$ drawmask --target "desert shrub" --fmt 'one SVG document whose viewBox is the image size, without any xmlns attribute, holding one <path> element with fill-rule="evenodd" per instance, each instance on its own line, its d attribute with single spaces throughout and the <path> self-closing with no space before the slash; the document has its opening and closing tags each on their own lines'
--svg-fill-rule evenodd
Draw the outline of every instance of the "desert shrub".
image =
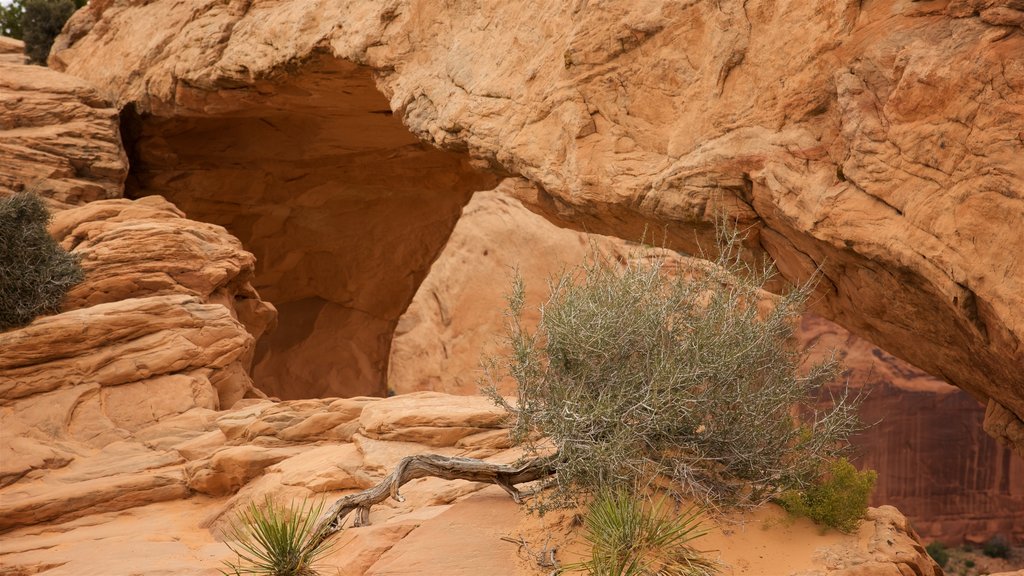
<svg viewBox="0 0 1024 576">
<path fill-rule="evenodd" d="M 856 529 L 867 508 L 869 498 L 877 478 L 877 473 L 871 470 L 859 471 L 843 457 L 830 463 L 826 471 L 817 482 L 805 490 L 786 492 L 780 499 L 781 505 L 794 514 L 808 517 L 817 523 L 837 529 L 844 532 L 852 532 Z"/>
<path fill-rule="evenodd" d="M 1006 558 L 1009 556 L 1010 548 L 1007 538 L 997 535 L 986 541 L 982 546 L 982 553 L 988 557 L 997 558 Z"/>
<path fill-rule="evenodd" d="M 602 490 L 589 506 L 584 521 L 585 537 L 591 548 L 590 559 L 578 565 L 568 566 L 568 570 L 582 570 L 594 576 L 636 576 L 657 574 L 668 576 L 705 576 L 719 572 L 717 564 L 707 559 L 690 544 L 707 532 L 701 528 L 698 509 L 691 508 L 679 515 L 674 515 L 664 498 L 647 506 L 627 490 Z"/>
<path fill-rule="evenodd" d="M 225 562 L 229 570 L 221 573 L 228 575 L 262 574 L 276 576 L 316 576 L 315 563 L 330 551 L 332 545 L 328 540 L 317 538 L 316 524 L 324 505 L 304 502 L 286 507 L 280 506 L 267 497 L 262 506 L 253 502 L 236 514 L 228 533 L 230 539 L 228 546 L 237 556 L 236 562 Z"/>
<path fill-rule="evenodd" d="M 54 40 L 61 31 L 64 25 L 78 7 L 83 6 L 86 2 L 79 0 L 23 0 L 23 10 L 21 20 L 21 32 L 25 47 L 26 54 L 31 62 L 45 65 Z"/>
<path fill-rule="evenodd" d="M 949 560 L 949 553 L 946 548 L 945 545 L 937 541 L 931 543 L 926 546 L 926 550 L 928 554 L 940 567 L 945 568 Z"/>
<path fill-rule="evenodd" d="M 84 278 L 77 257 L 62 250 L 45 229 L 50 216 L 41 200 L 32 193 L 21 193 L 5 198 L 0 198 L 0 331 L 26 325 L 40 314 L 57 312 L 67 291 Z"/>
<path fill-rule="evenodd" d="M 835 361 L 818 364 L 802 375 L 798 368 L 802 358 L 787 341 L 811 288 L 804 285 L 777 299 L 768 311 L 759 314 L 758 303 L 772 270 L 748 265 L 737 254 L 735 236 L 724 241 L 717 261 L 688 276 L 663 274 L 661 262 L 631 258 L 624 264 L 599 256 L 551 281 L 549 299 L 542 306 L 539 327 L 531 333 L 523 324 L 524 288 L 521 277 L 515 280 L 508 302 L 510 356 L 486 363 L 491 380 L 506 369 L 518 384 L 517 403 L 506 403 L 491 385 L 486 391 L 513 416 L 512 438 L 538 454 L 552 443 L 557 453 L 556 491 L 540 508 L 575 503 L 580 495 L 606 486 L 629 487 L 655 479 L 668 480 L 673 489 L 706 505 L 756 505 L 788 489 L 809 488 L 825 463 L 845 451 L 847 436 L 858 427 L 854 402 L 842 397 L 828 410 L 818 410 L 820 392 L 838 374 Z"/>
</svg>

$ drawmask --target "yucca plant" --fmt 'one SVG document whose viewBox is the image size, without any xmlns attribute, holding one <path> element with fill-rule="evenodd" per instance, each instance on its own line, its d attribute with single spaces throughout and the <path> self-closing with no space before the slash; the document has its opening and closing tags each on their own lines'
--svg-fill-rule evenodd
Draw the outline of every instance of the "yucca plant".
<svg viewBox="0 0 1024 576">
<path fill-rule="evenodd" d="M 582 570 L 594 576 L 707 576 L 718 572 L 718 565 L 690 545 L 692 541 L 706 534 L 699 521 L 699 510 L 693 506 L 679 515 L 673 514 L 663 498 L 648 505 L 625 489 L 601 491 L 590 505 L 584 521 L 587 542 L 591 545 L 591 559 L 585 562 L 567 567 L 568 570 Z"/>
<path fill-rule="evenodd" d="M 304 499 L 300 505 L 293 504 L 287 507 L 279 506 L 268 496 L 262 506 L 252 502 L 237 514 L 228 531 L 230 541 L 227 546 L 238 556 L 236 562 L 224 562 L 229 569 L 221 574 L 236 576 L 252 574 L 279 576 L 315 576 L 319 574 L 313 565 L 329 552 L 332 545 L 330 541 L 316 537 L 316 523 L 323 509 L 323 502 L 309 503 Z"/>
</svg>

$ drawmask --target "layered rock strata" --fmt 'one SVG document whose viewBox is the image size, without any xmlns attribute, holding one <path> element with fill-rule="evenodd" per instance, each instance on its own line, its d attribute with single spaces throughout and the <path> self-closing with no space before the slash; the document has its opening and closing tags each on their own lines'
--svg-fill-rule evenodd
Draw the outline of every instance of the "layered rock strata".
<svg viewBox="0 0 1024 576">
<path fill-rule="evenodd" d="M 1024 63 L 1024 12 L 1015 0 L 900 2 L 788 2 L 731 0 L 717 3 L 639 2 L 486 2 L 469 8 L 420 0 L 373 4 L 348 0 L 325 2 L 139 2 L 103 0 L 74 15 L 51 56 L 51 65 L 90 80 L 116 102 L 160 117 L 186 117 L 212 99 L 234 110 L 258 87 L 322 59 L 364 65 L 410 130 L 423 140 L 538 184 L 529 205 L 564 224 L 635 240 L 645 227 L 665 231 L 670 247 L 694 253 L 698 244 L 711 245 L 712 220 L 723 212 L 751 230 L 750 249 L 774 258 L 785 278 L 798 283 L 820 268 L 818 312 L 990 404 L 988 431 L 1020 446 L 1024 427 L 1024 318 L 1020 314 L 1024 280 L 1018 255 L 1024 252 Z"/>
<path fill-rule="evenodd" d="M 47 198 L 52 207 L 59 208 L 95 200 L 120 197 L 128 169 L 127 159 L 121 145 L 118 129 L 118 110 L 100 97 L 96 90 L 82 80 L 41 67 L 24 65 L 22 42 L 0 37 L 0 166 L 0 196 L 26 190 L 34 191 Z"/>
<path fill-rule="evenodd" d="M 199 407 L 135 430 L 131 436 L 79 455 L 70 463 L 57 463 L 0 489 L 0 562 L 11 573 L 74 574 L 212 574 L 233 556 L 222 540 L 236 510 L 269 497 L 283 505 L 311 498 L 327 500 L 377 484 L 406 456 L 428 452 L 510 462 L 522 454 L 509 446 L 503 412 L 484 399 L 423 392 L 392 398 L 325 399 L 292 401 L 247 400 L 231 410 L 217 411 Z M 545 521 L 525 514 L 501 491 L 482 484 L 426 478 L 403 486 L 404 502 L 386 502 L 370 511 L 371 526 L 344 530 L 323 569 L 348 574 L 479 573 L 536 574 L 536 564 L 519 556 L 520 547 L 502 539 L 512 532 L 529 538 L 532 546 L 554 542 L 569 545 L 577 538 L 570 514 L 549 516 Z M 926 555 L 905 518 L 891 507 L 872 509 L 857 534 L 824 536 L 806 520 L 785 523 L 780 510 L 765 508 L 754 521 L 775 527 L 738 533 L 731 523 L 714 528 L 711 535 L 729 574 L 755 574 L 784 565 L 785 573 L 853 576 L 857 574 L 942 574 Z M 764 549 L 788 551 L 766 564 Z"/>
<path fill-rule="evenodd" d="M 394 327 L 474 190 L 494 186 L 494 177 L 472 170 L 464 156 L 443 152 L 420 142 L 393 117 L 383 96 L 376 90 L 368 68 L 325 57 L 312 58 L 249 86 L 221 86 L 212 92 L 194 90 L 189 97 L 166 106 L 138 107 L 126 114 L 125 132 L 133 167 L 127 190 L 128 196 L 164 195 L 194 219 L 223 225 L 258 257 L 254 286 L 280 310 L 280 328 L 262 340 L 257 349 L 253 375 L 267 393 L 286 399 L 340 395 L 383 395 L 387 359 Z"/>
<path fill-rule="evenodd" d="M 60 212 L 51 228 L 70 252 L 80 255 L 86 279 L 69 293 L 63 313 L 40 318 L 24 328 L 0 333 L 0 418 L 3 430 L 0 463 L 0 486 L 9 484 L 40 469 L 61 468 L 82 455 L 132 437 L 138 430 L 195 408 L 214 410 L 230 407 L 244 397 L 260 397 L 248 374 L 256 338 L 274 321 L 274 308 L 261 301 L 248 282 L 253 272 L 253 257 L 220 227 L 186 220 L 175 207 L 155 197 L 136 201 L 122 199 L 98 201 Z"/>
</svg>

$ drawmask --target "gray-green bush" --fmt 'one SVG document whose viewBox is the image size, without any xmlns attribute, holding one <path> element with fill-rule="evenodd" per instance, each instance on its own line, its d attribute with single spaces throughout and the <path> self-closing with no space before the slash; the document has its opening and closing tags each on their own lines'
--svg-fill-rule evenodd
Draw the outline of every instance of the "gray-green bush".
<svg viewBox="0 0 1024 576">
<path fill-rule="evenodd" d="M 487 371 L 492 379 L 506 369 L 518 384 L 517 403 L 506 403 L 492 387 L 488 393 L 514 417 L 513 437 L 533 452 L 542 452 L 553 444 L 558 472 L 554 496 L 540 508 L 578 503 L 580 496 L 603 488 L 666 480 L 672 489 L 707 506 L 757 505 L 789 489 L 804 489 L 814 483 L 827 463 L 846 451 L 848 435 L 859 427 L 854 402 L 843 395 L 826 411 L 817 408 L 824 385 L 837 377 L 837 362 L 829 361 L 800 372 L 801 356 L 788 343 L 796 319 L 811 291 L 810 285 L 794 289 L 761 314 L 757 307 L 772 270 L 751 267 L 737 256 L 735 237 L 724 242 L 716 262 L 691 275 L 664 275 L 661 264 L 634 258 L 624 265 L 596 256 L 588 263 L 553 280 L 537 331 L 530 331 L 521 323 L 525 304 L 523 280 L 517 279 L 508 300 L 510 357 L 490 360 Z"/>
<path fill-rule="evenodd" d="M 84 278 L 77 257 L 64 251 L 49 235 L 46 228 L 51 216 L 36 194 L 20 193 L 6 198 L 0 198 L 0 331 L 25 325 L 41 314 L 57 312 L 67 291 Z"/>
</svg>

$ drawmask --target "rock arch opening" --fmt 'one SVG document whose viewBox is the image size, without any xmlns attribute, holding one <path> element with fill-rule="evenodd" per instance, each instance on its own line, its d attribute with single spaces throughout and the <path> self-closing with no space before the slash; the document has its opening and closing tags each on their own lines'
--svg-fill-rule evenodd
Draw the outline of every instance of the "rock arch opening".
<svg viewBox="0 0 1024 576">
<path fill-rule="evenodd" d="M 395 326 L 446 241 L 473 191 L 493 188 L 497 177 L 472 168 L 466 155 L 438 150 L 417 140 L 391 112 L 387 99 L 379 92 L 368 68 L 327 56 L 319 56 L 252 84 L 209 90 L 178 87 L 176 106 L 147 106 L 153 111 L 141 114 L 130 108 L 123 113 L 122 134 L 132 163 L 126 193 L 130 198 L 158 194 L 170 199 L 191 218 L 223 225 L 258 257 L 254 287 L 279 310 L 278 327 L 259 341 L 252 368 L 253 379 L 264 392 L 284 399 L 385 394 L 388 355 Z"/>
</svg>

